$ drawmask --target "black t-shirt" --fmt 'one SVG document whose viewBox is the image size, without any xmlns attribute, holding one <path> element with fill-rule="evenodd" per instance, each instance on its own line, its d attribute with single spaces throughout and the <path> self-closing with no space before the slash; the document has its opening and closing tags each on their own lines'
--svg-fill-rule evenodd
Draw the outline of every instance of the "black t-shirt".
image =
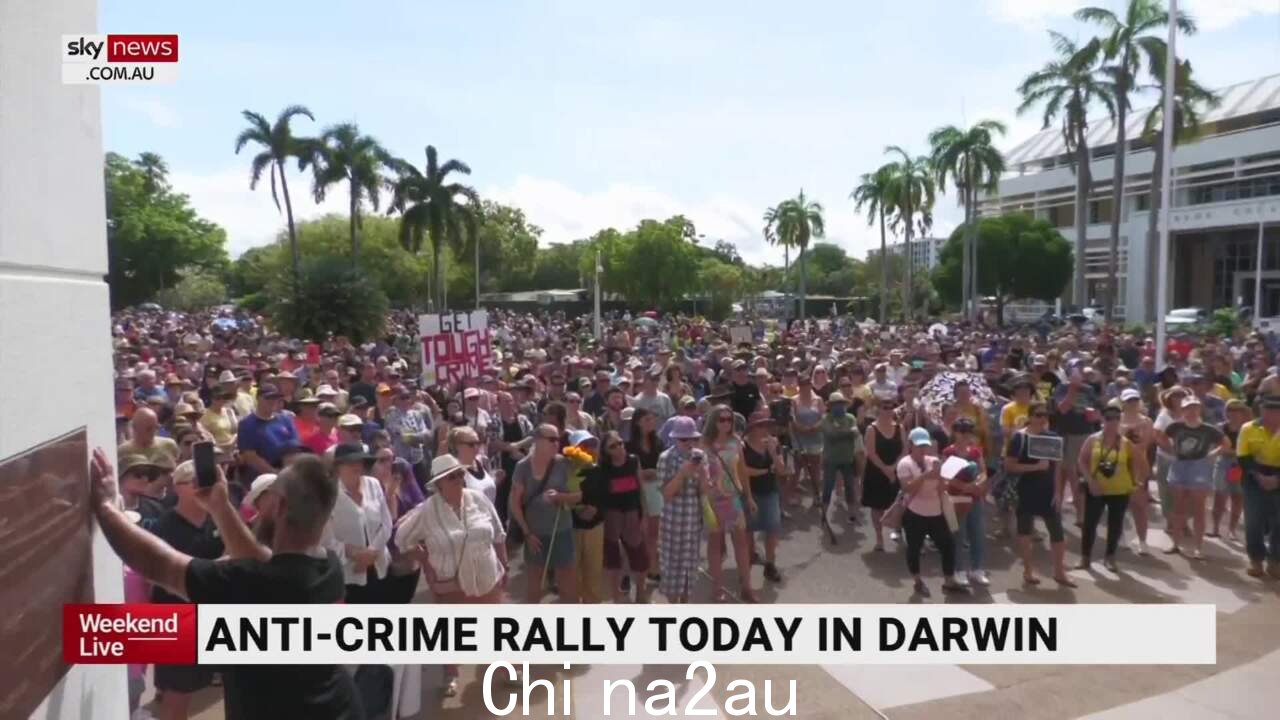
<svg viewBox="0 0 1280 720">
<path fill-rule="evenodd" d="M 1180 460 L 1200 460 L 1205 458 L 1213 448 L 1221 444 L 1224 434 L 1216 427 L 1203 423 L 1193 427 L 1181 421 L 1175 421 L 1167 426 L 1164 432 L 1168 436 L 1172 443 L 1175 456 Z"/>
<path fill-rule="evenodd" d="M 346 583 L 336 554 L 329 553 L 323 558 L 297 554 L 277 554 L 266 562 L 249 559 L 222 561 L 192 559 L 185 574 L 187 595 L 193 603 L 240 604 L 321 604 L 342 602 Z M 287 718 L 323 718 L 327 720 L 363 720 L 364 714 L 356 695 L 352 676 L 342 667 L 334 665 L 282 666 L 232 666 L 223 668 L 225 703 L 225 717 L 229 720 L 283 720 Z"/>
<path fill-rule="evenodd" d="M 774 494 L 778 492 L 778 486 L 777 479 L 772 470 L 773 459 L 767 448 L 763 452 L 758 452 L 751 447 L 750 443 L 744 442 L 743 446 L 744 460 L 747 467 L 754 470 L 769 470 L 764 474 L 756 475 L 749 478 L 752 495 L 763 495 Z"/>
<path fill-rule="evenodd" d="M 595 470 L 599 476 L 597 481 L 604 494 L 602 510 L 636 511 L 640 510 L 642 501 L 640 489 L 640 461 L 635 455 L 629 455 L 627 461 L 620 467 L 600 466 Z"/>
<path fill-rule="evenodd" d="M 1047 514 L 1053 511 L 1053 501 L 1056 488 L 1055 483 L 1057 462 L 1050 462 L 1048 470 L 1024 472 L 1017 475 L 1016 487 L 1018 496 L 1017 512 L 1021 514 Z M 1029 456 L 1029 445 L 1026 431 L 1019 431 L 1013 434 L 1008 455 L 1017 459 L 1018 463 L 1031 464 L 1039 461 Z M 1054 432 L 1044 432 L 1045 436 L 1055 436 Z"/>
<path fill-rule="evenodd" d="M 758 387 L 752 382 L 741 385 L 735 383 L 731 385 L 730 406 L 734 412 L 748 418 L 759 404 L 761 397 Z"/>
<path fill-rule="evenodd" d="M 211 518 L 207 518 L 201 526 L 197 527 L 175 509 L 165 511 L 148 530 L 176 550 L 194 558 L 215 560 L 224 554 L 224 545 Z M 151 601 L 155 603 L 183 603 L 187 601 L 155 585 L 151 594 Z"/>
<path fill-rule="evenodd" d="M 361 381 L 358 381 L 350 386 L 348 393 L 349 400 L 353 403 L 358 398 L 364 398 L 370 406 L 376 405 L 376 388 L 373 384 Z"/>
</svg>

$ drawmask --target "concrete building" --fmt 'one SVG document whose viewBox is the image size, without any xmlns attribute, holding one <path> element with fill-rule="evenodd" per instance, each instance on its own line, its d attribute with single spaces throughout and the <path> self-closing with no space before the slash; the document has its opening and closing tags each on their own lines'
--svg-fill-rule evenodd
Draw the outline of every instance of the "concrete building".
<svg viewBox="0 0 1280 720">
<path fill-rule="evenodd" d="M 89 447 L 102 446 L 115 461 L 110 324 L 102 162 L 103 152 L 98 87 L 63 85 L 59 48 L 62 34 L 97 32 L 96 0 L 47 0 L 39 2 L 0 2 L 0 27 L 6 28 L 0 56 L 0 375 L 12 379 L 0 388 L 0 463 L 84 426 Z M 54 680 L 45 675 L 50 652 L 60 660 L 60 621 L 34 628 L 52 637 L 29 648 L 2 641 L 3 650 L 22 663 L 20 670 L 0 672 L 0 698 L 35 691 L 36 707 L 6 705 L 0 716 L 44 720 L 123 719 L 129 716 L 125 665 L 76 665 Z M 8 580 L 0 590 L 0 610 L 6 621 L 0 637 L 29 629 L 37 605 L 63 601 L 35 594 L 15 598 L 10 573 L 17 562 L 57 563 L 63 557 L 51 552 L 38 532 L 33 536 L 0 538 L 10 565 L 0 572 Z M 120 561 L 95 529 L 91 543 L 93 601 L 110 603 L 123 601 L 123 576 Z M 19 469 L 3 478 L 17 487 L 0 487 L 7 503 L 41 497 L 47 480 Z M 28 509 L 38 517 L 53 509 L 39 505 Z M 11 523 L 1 522 L 11 532 L 21 532 Z M 90 523 L 86 502 L 84 524 Z"/>
<path fill-rule="evenodd" d="M 1280 75 L 1273 75 L 1219 89 L 1220 106 L 1204 113 L 1199 138 L 1174 148 L 1174 177 L 1169 264 L 1169 307 L 1199 306 L 1210 308 L 1253 303 L 1259 232 L 1264 232 L 1262 317 L 1280 315 L 1280 194 Z M 1073 244 L 1075 178 L 1059 127 L 1054 126 L 1031 137 L 1005 154 L 1010 172 L 980 204 L 984 215 L 1024 210 L 1051 221 Z M 1150 141 L 1139 137 L 1150 108 L 1140 108 L 1131 113 L 1127 133 L 1130 143 L 1120 224 L 1118 315 L 1136 320 L 1151 317 L 1147 301 L 1146 263 L 1157 249 L 1148 242 L 1149 193 L 1154 159 Z M 1114 123 L 1100 117 L 1089 131 L 1094 186 L 1089 198 L 1086 260 L 1087 303 L 1103 300 L 1109 255 L 1109 223 L 1112 216 L 1112 181 L 1115 140 Z"/>
<path fill-rule="evenodd" d="M 926 237 L 913 239 L 911 245 L 911 253 L 914 269 L 927 271 L 931 270 L 938 264 L 940 252 L 947 239 L 943 237 Z M 890 254 L 899 256 L 903 255 L 905 243 L 899 242 L 888 244 L 887 249 Z M 868 259 L 875 257 L 880 253 L 879 247 L 869 250 L 867 255 Z"/>
</svg>

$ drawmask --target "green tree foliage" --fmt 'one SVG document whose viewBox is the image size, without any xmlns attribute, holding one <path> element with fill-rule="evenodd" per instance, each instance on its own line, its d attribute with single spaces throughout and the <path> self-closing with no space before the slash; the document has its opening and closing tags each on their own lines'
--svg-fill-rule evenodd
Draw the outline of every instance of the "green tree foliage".
<svg viewBox="0 0 1280 720">
<path fill-rule="evenodd" d="M 396 307 L 425 304 L 429 272 L 428 258 L 411 255 L 399 243 L 399 223 L 393 218 L 375 216 L 362 219 L 360 268 Z M 236 260 L 230 273 L 229 289 L 237 297 L 244 298 L 271 289 L 283 283 L 288 273 L 290 257 L 283 236 L 280 243 L 251 249 Z M 351 264 L 351 250 L 348 218 L 340 215 L 328 215 L 321 218 L 300 222 L 297 227 L 300 248 L 305 258 L 334 259 Z"/>
<path fill-rule="evenodd" d="M 612 256 L 603 258 L 610 289 L 620 292 L 629 302 L 649 308 L 669 308 L 697 288 L 699 269 L 698 257 L 693 242 L 692 225 L 683 217 L 675 216 L 665 221 L 645 220 L 622 238 Z"/>
<path fill-rule="evenodd" d="M 802 189 L 797 197 L 788 199 L 767 210 L 764 216 L 765 225 L 764 232 L 766 238 L 770 243 L 798 249 L 798 261 L 800 277 L 800 316 L 805 317 L 806 273 L 806 252 L 812 239 L 825 237 L 824 209 L 820 203 L 808 200 Z"/>
<path fill-rule="evenodd" d="M 330 187 L 343 183 L 347 184 L 349 207 L 348 214 L 350 233 L 351 254 L 358 262 L 360 255 L 359 230 L 361 226 L 360 205 L 366 201 L 375 212 L 380 208 L 380 188 L 385 183 L 380 171 L 391 162 L 391 157 L 374 138 L 361 134 L 355 123 L 343 123 L 327 128 L 310 147 L 312 154 L 309 162 L 313 163 L 313 194 L 317 202 L 322 202 Z"/>
<path fill-rule="evenodd" d="M 486 200 L 480 206 L 476 237 L 480 245 L 481 292 L 506 292 L 529 288 L 537 267 L 538 242 L 543 230 L 529 222 L 522 209 Z M 474 245 L 466 249 L 464 257 L 474 257 Z M 473 290 L 473 279 L 466 284 Z M 456 297 L 462 297 L 462 288 Z"/>
<path fill-rule="evenodd" d="M 1165 72 L 1159 61 L 1164 57 L 1165 42 L 1163 36 L 1170 19 L 1165 3 L 1155 0 L 1128 0 L 1122 15 L 1100 7 L 1085 7 L 1074 13 L 1077 20 L 1098 25 L 1102 31 L 1101 47 L 1106 63 L 1104 71 L 1110 79 L 1115 99 L 1117 138 L 1112 177 L 1123 181 L 1113 183 L 1112 196 L 1113 211 L 1110 227 L 1110 247 L 1106 298 L 1103 311 L 1108 322 L 1112 319 L 1118 299 L 1118 255 L 1122 200 L 1124 191 L 1125 165 L 1128 153 L 1128 113 L 1131 108 L 1131 94 L 1139 89 L 1137 80 L 1143 65 L 1156 74 Z M 1182 11 L 1173 20 L 1178 30 L 1189 36 L 1197 31 L 1196 23 Z"/>
<path fill-rule="evenodd" d="M 227 297 L 227 289 L 219 274 L 196 268 L 188 268 L 180 272 L 181 278 L 173 287 L 164 289 L 158 292 L 155 299 L 161 305 L 166 308 L 190 312 L 203 310 L 224 303 Z"/>
<path fill-rule="evenodd" d="M 293 273 L 296 281 L 301 265 L 291 201 L 287 182 L 286 165 L 291 160 L 297 160 L 301 170 L 314 159 L 315 141 L 293 135 L 291 124 L 294 117 L 301 116 L 314 120 L 312 113 L 305 106 L 293 105 L 282 109 L 274 124 L 268 122 L 261 114 L 247 110 L 242 111 L 242 115 L 249 124 L 235 139 L 235 151 L 237 155 L 251 142 L 261 147 L 260 152 L 251 159 L 250 189 L 255 189 L 264 169 L 269 172 L 272 198 L 278 210 L 282 210 L 280 198 L 283 197 L 283 211 L 286 216 L 288 237 L 291 251 Z"/>
<path fill-rule="evenodd" d="M 347 258 L 336 256 L 308 257 L 298 283 L 286 282 L 270 286 L 271 298 L 270 308 L 272 327 L 285 335 L 313 340 L 320 340 L 330 335 L 345 335 L 357 342 L 363 342 L 382 334 L 389 305 L 387 297 L 375 283 Z"/>
<path fill-rule="evenodd" d="M 162 159 L 151 153 L 143 153 L 136 162 L 114 153 L 105 156 L 105 177 L 109 279 L 112 306 L 118 308 L 148 301 L 160 290 L 174 286 L 180 279 L 180 267 L 218 274 L 228 265 L 224 231 L 216 225 L 199 217 L 189 204 L 187 196 L 172 191 L 167 180 L 167 169 Z"/>
<path fill-rule="evenodd" d="M 570 243 L 553 244 L 538 249 L 533 276 L 528 287 L 522 288 L 512 288 L 512 290 L 528 290 L 573 289 L 582 287 L 581 264 L 589 246 L 589 241 L 583 240 Z"/>
<path fill-rule="evenodd" d="M 732 304 L 742 298 L 746 287 L 743 268 L 736 265 L 709 258 L 703 260 L 699 272 L 698 284 L 701 291 L 710 298 L 710 307 L 706 315 L 714 320 L 722 320 L 732 312 Z"/>
<path fill-rule="evenodd" d="M 936 197 L 935 172 L 930 158 L 923 156 L 911 157 L 901 146 L 886 146 L 885 153 L 897 156 L 897 160 L 888 164 L 889 188 L 894 213 L 893 224 L 904 230 L 904 257 L 911 257 L 911 242 L 917 231 L 923 237 L 932 226 L 932 212 Z M 913 263 L 904 263 L 907 281 L 903 288 L 905 294 L 908 287 L 915 286 Z M 904 298 L 904 316 L 909 319 L 914 317 L 916 305 L 908 298 Z"/>
<path fill-rule="evenodd" d="M 849 195 L 855 203 L 855 209 L 859 212 L 866 211 L 868 218 L 868 225 L 874 225 L 878 219 L 880 229 L 880 256 L 887 256 L 886 217 L 893 212 L 895 205 L 895 188 L 893 183 L 894 167 L 890 164 L 885 164 L 873 173 L 863 173 L 858 184 Z M 878 293 L 879 322 L 884 325 L 887 321 L 889 307 L 888 294 L 882 290 L 889 286 L 888 263 L 881 263 L 881 273 L 877 276 L 867 276 L 868 284 L 882 288 Z"/>
<path fill-rule="evenodd" d="M 1003 303 L 1015 297 L 1051 301 L 1060 295 L 1072 276 L 1073 259 L 1070 243 L 1046 220 L 1034 219 L 1020 212 L 978 220 L 976 255 L 981 271 L 978 276 L 977 290 L 983 296 L 996 297 L 998 318 L 1002 322 Z M 962 292 L 962 267 L 965 227 L 960 225 L 952 234 L 941 250 L 938 267 L 934 270 L 933 285 L 943 300 L 952 305 L 960 303 Z"/>
<path fill-rule="evenodd" d="M 425 239 L 430 241 L 432 252 L 432 265 L 436 280 L 433 290 L 434 309 L 443 310 L 446 306 L 445 265 L 442 255 L 446 243 L 454 252 L 462 253 L 469 239 L 477 234 L 479 197 L 473 187 L 452 180 L 458 176 L 471 174 L 470 166 L 454 158 L 440 164 L 436 147 L 429 145 L 425 149 L 426 163 L 422 172 L 405 160 L 394 159 L 391 164 L 398 178 L 393 182 L 389 213 L 400 213 L 401 245 L 415 255 L 420 251 Z"/>
</svg>

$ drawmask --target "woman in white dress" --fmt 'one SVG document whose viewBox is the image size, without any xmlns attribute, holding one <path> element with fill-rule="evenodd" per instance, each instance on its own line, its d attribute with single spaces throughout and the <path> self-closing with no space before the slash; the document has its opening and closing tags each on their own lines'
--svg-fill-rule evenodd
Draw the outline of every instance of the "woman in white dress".
<svg viewBox="0 0 1280 720">
<path fill-rule="evenodd" d="M 508 563 L 503 526 L 491 501 L 481 491 L 466 487 L 467 468 L 451 454 L 434 458 L 428 487 L 432 495 L 404 516 L 397 529 L 397 539 L 404 547 L 416 547 L 425 577 L 436 601 L 450 604 L 502 602 Z M 447 696 L 457 695 L 458 666 L 446 666 L 445 673 L 448 680 L 444 691 Z"/>
<path fill-rule="evenodd" d="M 328 544 L 341 557 L 346 583 L 346 602 L 352 604 L 387 602 L 385 582 L 391 558 L 388 544 L 392 536 L 393 516 L 381 484 L 376 478 L 365 474 L 365 462 L 370 458 L 361 445 L 343 444 L 335 448 L 334 465 L 339 481 L 339 491 L 329 523 Z"/>
</svg>

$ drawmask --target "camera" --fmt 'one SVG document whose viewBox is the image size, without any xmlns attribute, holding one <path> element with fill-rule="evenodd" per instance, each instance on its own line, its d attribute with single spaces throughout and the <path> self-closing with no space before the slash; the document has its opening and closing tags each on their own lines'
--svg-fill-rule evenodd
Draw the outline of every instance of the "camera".
<svg viewBox="0 0 1280 720">
<path fill-rule="evenodd" d="M 1100 475 L 1106 478 L 1111 478 L 1115 473 L 1117 469 L 1117 461 L 1114 459 L 1101 461 L 1099 462 L 1097 470 Z"/>
</svg>

